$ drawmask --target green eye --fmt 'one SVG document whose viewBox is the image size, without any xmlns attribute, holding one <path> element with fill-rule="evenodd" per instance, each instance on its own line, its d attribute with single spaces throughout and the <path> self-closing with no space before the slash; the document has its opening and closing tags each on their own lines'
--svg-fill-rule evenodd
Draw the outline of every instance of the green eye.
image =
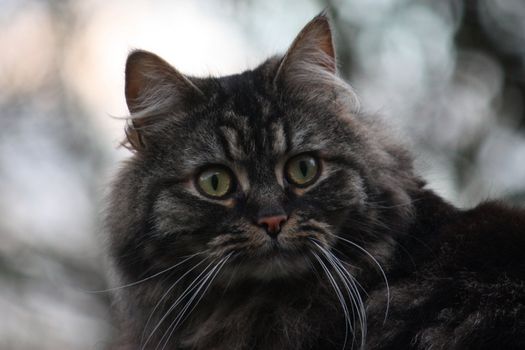
<svg viewBox="0 0 525 350">
<path fill-rule="evenodd" d="M 200 190 L 206 195 L 210 197 L 218 198 L 223 197 L 231 192 L 233 186 L 233 180 L 230 171 L 224 168 L 218 166 L 214 166 L 205 170 L 201 172 L 197 178 L 197 184 Z"/>
<path fill-rule="evenodd" d="M 297 156 L 296 156 L 289 160 L 286 167 L 286 176 L 288 181 L 299 187 L 304 187 L 308 186 L 314 182 L 318 177 L 320 168 L 317 159 L 311 155 L 307 154 L 302 154 Z"/>
</svg>

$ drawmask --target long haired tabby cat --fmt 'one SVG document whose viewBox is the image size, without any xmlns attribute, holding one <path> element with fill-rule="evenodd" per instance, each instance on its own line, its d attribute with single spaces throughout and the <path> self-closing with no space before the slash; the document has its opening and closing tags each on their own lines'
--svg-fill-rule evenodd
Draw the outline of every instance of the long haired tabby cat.
<svg viewBox="0 0 525 350">
<path fill-rule="evenodd" d="M 455 208 L 424 187 L 426 183 L 413 172 L 411 158 L 373 118 L 359 113 L 351 88 L 338 78 L 330 28 L 327 18 L 320 14 L 304 27 L 283 57 L 272 57 L 253 70 L 218 78 L 198 78 L 184 75 L 153 54 L 135 50 L 127 60 L 125 93 L 131 116 L 126 135 L 134 154 L 124 165 L 114 184 L 107 214 L 111 253 L 116 271 L 116 298 L 121 334 L 117 349 L 525 349 L 525 212 L 489 202 L 467 211 Z"/>
</svg>

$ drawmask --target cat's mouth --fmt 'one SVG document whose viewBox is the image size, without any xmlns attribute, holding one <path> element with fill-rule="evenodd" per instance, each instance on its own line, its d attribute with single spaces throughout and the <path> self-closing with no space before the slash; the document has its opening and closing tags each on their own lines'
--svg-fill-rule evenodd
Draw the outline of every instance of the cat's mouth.
<svg viewBox="0 0 525 350">
<path fill-rule="evenodd" d="M 250 277 L 248 278 L 263 280 L 270 280 L 302 276 L 305 273 L 311 270 L 311 266 L 309 250 L 306 246 L 291 246 L 275 240 L 266 243 L 264 247 L 252 252 L 240 254 L 233 256 L 227 269 L 231 275 L 243 278 Z"/>
</svg>

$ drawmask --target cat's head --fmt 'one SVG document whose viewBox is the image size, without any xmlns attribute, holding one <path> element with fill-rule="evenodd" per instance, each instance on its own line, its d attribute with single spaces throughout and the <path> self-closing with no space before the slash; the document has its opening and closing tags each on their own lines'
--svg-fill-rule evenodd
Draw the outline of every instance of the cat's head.
<svg viewBox="0 0 525 350">
<path fill-rule="evenodd" d="M 128 273 L 144 276 L 144 272 L 169 267 L 184 257 L 196 254 L 211 261 L 227 261 L 227 267 L 241 276 L 266 280 L 300 275 L 311 270 L 316 255 L 322 256 L 322 248 L 330 251 L 340 244 L 340 237 L 355 242 L 365 249 L 385 254 L 385 249 L 409 218 L 411 209 L 408 192 L 417 186 L 411 167 L 411 161 L 404 151 L 382 134 L 366 116 L 360 115 L 354 93 L 338 76 L 330 26 L 325 16 L 315 18 L 301 31 L 284 56 L 271 58 L 256 68 L 240 74 L 216 78 L 197 78 L 184 75 L 153 54 L 142 51 L 131 52 L 126 65 L 126 99 L 131 113 L 126 142 L 135 154 L 126 164 L 115 184 L 109 215 L 112 245 L 117 259 Z M 355 250 L 345 254 L 362 258 L 362 252 Z"/>
</svg>

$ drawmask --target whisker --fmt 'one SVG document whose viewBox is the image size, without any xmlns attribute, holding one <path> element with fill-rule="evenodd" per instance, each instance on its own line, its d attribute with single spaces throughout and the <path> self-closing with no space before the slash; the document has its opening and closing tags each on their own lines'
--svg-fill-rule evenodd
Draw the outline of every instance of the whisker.
<svg viewBox="0 0 525 350">
<path fill-rule="evenodd" d="M 155 350 L 158 349 L 161 344 L 164 343 L 162 350 L 166 346 L 175 328 L 172 329 L 173 325 L 176 323 L 180 316 L 184 314 L 187 309 L 198 293 L 206 283 L 208 279 L 212 276 L 218 265 L 216 265 L 211 269 L 210 269 L 202 279 L 200 279 L 194 287 L 188 290 L 188 292 L 183 294 L 172 306 L 173 307 L 178 305 L 183 300 L 183 296 L 186 297 L 192 292 L 193 292 L 189 300 L 183 306 L 179 313 L 169 325 L 155 348 Z"/>
<path fill-rule="evenodd" d="M 355 338 L 355 334 L 352 327 L 348 310 L 345 299 L 343 296 L 341 291 L 336 282 L 334 278 L 327 267 L 319 256 L 319 255 L 314 252 L 312 252 L 314 256 L 319 263 L 323 270 L 327 276 L 338 298 L 344 313 L 345 321 L 345 336 L 343 345 L 342 349 L 345 349 L 348 339 L 348 330 L 350 330 Z"/>
<path fill-rule="evenodd" d="M 144 329 L 141 336 L 141 342 L 139 343 L 143 344 L 145 336 L 146 331 L 150 323 L 155 312 L 162 302 L 178 283 L 187 275 L 192 271 L 194 270 L 203 263 L 204 263 L 206 259 L 204 259 L 195 265 L 176 280 L 168 289 L 162 296 L 153 309 L 144 327 Z"/>
<path fill-rule="evenodd" d="M 338 249 L 334 247 L 331 247 L 330 249 L 335 252 L 339 254 L 341 256 L 348 259 L 349 257 L 345 253 Z M 358 266 L 345 261 L 344 264 L 355 270 L 362 270 L 362 268 Z M 317 243 L 322 244 L 320 241 L 314 238 L 314 239 Z"/>
<path fill-rule="evenodd" d="M 149 316 L 141 336 L 141 342 L 139 343 L 143 344 L 146 331 L 150 322 L 151 322 L 152 318 L 155 313 L 155 312 L 162 302 L 177 284 L 187 275 L 192 271 L 194 270 L 203 263 L 207 259 L 204 259 L 195 265 L 176 280 L 168 289 L 162 296 L 158 302 L 156 304 Z"/>
<path fill-rule="evenodd" d="M 215 262 L 211 261 L 203 270 L 190 284 L 165 313 L 163 317 L 159 321 L 143 344 L 140 350 L 144 350 L 147 344 L 164 321 L 183 298 L 188 294 L 195 288 L 195 285 L 202 275 L 208 272 L 208 268 Z M 161 300 L 169 293 L 179 281 L 199 265 L 197 265 L 183 275 L 170 287 Z M 160 304 L 160 300 L 159 302 L 152 312 L 144 329 L 144 333 L 153 315 L 155 310 Z M 206 260 L 202 260 L 199 264 L 203 263 Z"/>
<path fill-rule="evenodd" d="M 133 282 L 123 285 L 106 289 L 101 290 L 85 291 L 87 293 L 102 293 L 114 291 L 134 286 L 152 279 L 172 270 L 181 265 L 192 258 L 198 255 L 202 254 L 202 252 L 198 253 L 192 255 L 184 256 L 185 259 L 180 262 L 165 269 L 152 275 L 137 281 Z"/>
<path fill-rule="evenodd" d="M 349 267 L 354 270 L 362 270 L 362 268 L 360 268 L 345 261 L 341 259 L 335 254 L 329 250 L 322 248 L 324 249 L 329 253 L 341 269 L 346 273 L 344 274 L 348 274 L 354 284 L 358 287 L 357 290 L 361 290 L 361 292 L 365 294 L 368 298 L 369 295 L 365 288 L 359 282 L 348 270 L 348 266 Z M 338 253 L 342 256 L 346 258 L 348 258 L 346 255 L 339 250 L 335 249 L 332 246 L 331 250 Z M 321 244 L 321 242 L 317 241 L 318 244 Z"/>
<path fill-rule="evenodd" d="M 224 296 L 230 287 L 232 283 L 234 280 L 235 276 L 238 271 L 239 265 L 236 265 L 234 266 L 227 283 L 224 289 L 223 290 L 222 295 Z M 231 252 L 229 256 L 234 255 Z"/>
<path fill-rule="evenodd" d="M 423 200 L 423 198 L 416 198 L 410 200 L 403 203 L 392 205 L 382 205 L 380 204 L 385 202 L 383 201 L 379 201 L 375 202 L 371 201 L 367 202 L 366 205 L 372 208 L 385 209 L 391 209 L 400 207 L 411 206 L 412 204 L 417 202 Z"/>
<path fill-rule="evenodd" d="M 315 225 L 315 226 L 321 233 L 329 235 L 344 242 L 348 243 L 357 248 L 371 258 L 373 262 L 377 265 L 381 273 L 386 285 L 387 293 L 387 304 L 384 321 L 385 323 L 387 318 L 389 308 L 390 296 L 390 290 L 388 281 L 385 273 L 382 267 L 374 256 L 367 251 L 356 243 L 332 233 L 324 227 L 315 221 L 314 220 L 310 220 L 311 223 Z M 354 279 L 355 283 L 362 289 L 364 293 L 368 295 L 366 291 L 358 281 Z M 317 243 L 322 245 L 320 241 L 313 238 L 309 238 L 316 241 Z M 353 268 L 359 268 L 355 266 L 344 262 L 349 265 Z M 344 269 L 343 263 L 338 259 Z"/>
<path fill-rule="evenodd" d="M 327 261 L 331 264 L 338 276 L 341 280 L 346 290 L 359 319 L 361 327 L 361 348 L 365 348 L 366 338 L 366 310 L 357 286 L 355 278 L 346 270 L 339 259 L 332 253 L 313 240 L 312 241 L 327 259 Z"/>
<path fill-rule="evenodd" d="M 178 316 L 174 319 L 167 329 L 165 335 L 161 339 L 158 344 L 162 343 L 162 339 L 169 331 L 169 334 L 164 343 L 162 350 L 164 350 L 168 343 L 173 333 L 177 328 L 181 324 L 185 321 L 197 306 L 200 302 L 213 282 L 214 280 L 233 253 L 233 252 L 226 257 L 221 259 L 211 271 L 203 279 L 198 288 L 180 312 Z M 189 312 L 186 313 L 187 309 L 191 306 L 191 304 L 201 290 L 205 286 L 204 290 Z"/>
<path fill-rule="evenodd" d="M 354 225 L 365 230 L 367 234 L 379 239 L 384 239 L 384 237 L 378 233 L 380 232 L 384 234 L 385 231 L 391 233 L 395 234 L 388 237 L 393 240 L 398 247 L 405 253 L 410 260 L 415 269 L 417 265 L 411 253 L 400 241 L 397 236 L 404 236 L 405 232 L 401 232 L 400 230 L 394 229 L 383 222 L 378 218 L 367 218 L 372 222 L 367 223 L 357 220 L 351 218 L 347 219 Z M 432 251 L 428 244 L 417 237 L 411 234 L 410 239 L 415 241 L 420 244 L 432 254 Z"/>
<path fill-rule="evenodd" d="M 387 277 L 385 271 L 375 257 L 371 254 L 365 249 L 356 243 L 349 240 L 343 237 L 341 237 L 327 231 L 326 233 L 335 237 L 351 245 L 359 250 L 365 254 L 376 264 L 379 269 L 384 280 L 386 286 L 387 296 L 387 303 L 385 312 L 384 323 L 386 322 L 388 316 L 390 299 L 390 289 Z"/>
</svg>

